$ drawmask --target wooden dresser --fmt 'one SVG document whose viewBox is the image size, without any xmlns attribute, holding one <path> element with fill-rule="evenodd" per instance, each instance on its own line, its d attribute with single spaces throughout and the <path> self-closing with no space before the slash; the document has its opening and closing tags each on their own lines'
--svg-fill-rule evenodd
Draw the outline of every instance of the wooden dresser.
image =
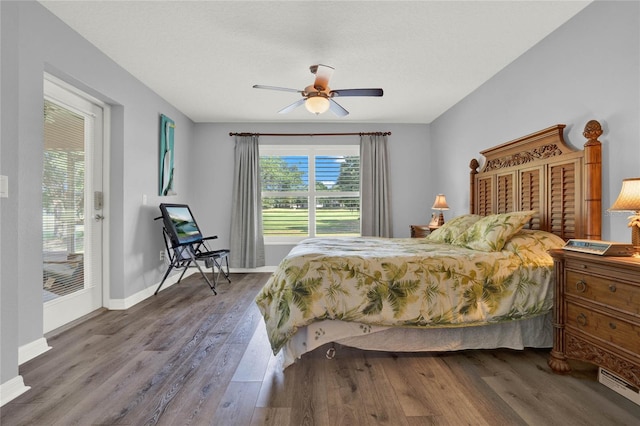
<svg viewBox="0 0 640 426">
<path fill-rule="evenodd" d="M 640 259 L 628 257 L 610 257 L 579 253 L 560 249 L 549 252 L 554 259 L 555 277 L 554 329 L 554 344 L 548 363 L 552 370 L 562 374 L 571 370 L 567 359 L 583 360 L 597 365 L 614 373 L 640 388 Z"/>
</svg>

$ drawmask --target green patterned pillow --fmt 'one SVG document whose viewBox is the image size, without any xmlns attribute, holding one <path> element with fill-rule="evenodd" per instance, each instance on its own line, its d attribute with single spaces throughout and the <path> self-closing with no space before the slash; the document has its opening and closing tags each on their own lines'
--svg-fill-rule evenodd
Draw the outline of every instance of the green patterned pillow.
<svg viewBox="0 0 640 426">
<path fill-rule="evenodd" d="M 484 217 L 476 222 L 469 228 L 455 239 L 452 244 L 463 246 L 471 249 L 488 252 L 497 251 L 501 251 L 510 238 L 514 235 L 530 220 L 535 211 L 525 211 L 523 212 L 513 212 L 501 214 L 496 214 Z"/>
<path fill-rule="evenodd" d="M 473 214 L 467 214 L 465 215 L 459 216 L 445 223 L 439 228 L 430 233 L 426 238 L 428 240 L 434 242 L 450 243 L 457 237 L 469 228 L 469 227 L 482 218 L 482 216 Z"/>
<path fill-rule="evenodd" d="M 537 246 L 542 246 L 545 253 L 551 249 L 561 248 L 566 243 L 563 239 L 551 233 L 539 230 L 521 229 L 519 232 L 512 236 L 502 249 L 516 253 L 521 250 L 531 250 L 532 247 Z"/>
</svg>

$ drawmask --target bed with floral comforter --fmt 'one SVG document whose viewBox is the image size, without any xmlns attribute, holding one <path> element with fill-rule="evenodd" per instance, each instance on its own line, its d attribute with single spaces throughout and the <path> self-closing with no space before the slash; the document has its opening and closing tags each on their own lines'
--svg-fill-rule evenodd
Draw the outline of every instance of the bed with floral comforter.
<svg viewBox="0 0 640 426">
<path fill-rule="evenodd" d="M 562 245 L 564 241 L 555 235 L 540 231 L 520 230 L 530 216 L 522 213 L 483 218 L 473 215 L 462 216 L 425 239 L 392 239 L 355 237 L 307 239 L 292 250 L 256 297 L 256 302 L 264 318 L 274 355 L 289 341 L 299 328 L 324 320 L 337 320 L 375 326 L 429 328 L 464 327 L 499 323 L 536 317 L 551 310 L 553 302 L 553 263 L 547 251 Z"/>
</svg>

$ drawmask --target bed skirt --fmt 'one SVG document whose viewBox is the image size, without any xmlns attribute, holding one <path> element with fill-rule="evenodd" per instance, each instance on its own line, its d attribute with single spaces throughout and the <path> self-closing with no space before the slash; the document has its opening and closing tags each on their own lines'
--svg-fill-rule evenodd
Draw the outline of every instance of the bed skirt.
<svg viewBox="0 0 640 426">
<path fill-rule="evenodd" d="M 539 348 L 553 347 L 552 312 L 529 319 L 488 325 L 454 328 L 438 328 L 426 329 L 370 326 L 365 324 L 328 320 L 314 323 L 299 329 L 278 355 L 283 369 L 292 364 L 305 353 L 332 342 L 351 347 L 367 350 L 390 352 L 439 352 L 472 349 L 485 349 L 506 348 L 522 350 L 526 347 Z"/>
</svg>

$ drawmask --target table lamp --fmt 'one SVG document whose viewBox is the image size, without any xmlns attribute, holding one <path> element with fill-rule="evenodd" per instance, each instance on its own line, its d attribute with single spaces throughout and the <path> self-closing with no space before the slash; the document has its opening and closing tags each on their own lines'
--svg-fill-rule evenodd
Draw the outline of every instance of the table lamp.
<svg viewBox="0 0 640 426">
<path fill-rule="evenodd" d="M 437 226 L 439 227 L 443 225 L 444 223 L 444 217 L 442 212 L 443 210 L 447 210 L 450 208 L 447 204 L 446 199 L 444 194 L 438 194 L 432 207 L 433 210 L 439 210 L 440 212 L 438 217 L 438 221 Z"/>
<path fill-rule="evenodd" d="M 640 246 L 640 178 L 628 178 L 623 180 L 622 187 L 617 199 L 608 211 L 634 211 L 633 215 L 629 216 L 629 222 L 628 226 L 632 229 L 632 246 Z"/>
</svg>

